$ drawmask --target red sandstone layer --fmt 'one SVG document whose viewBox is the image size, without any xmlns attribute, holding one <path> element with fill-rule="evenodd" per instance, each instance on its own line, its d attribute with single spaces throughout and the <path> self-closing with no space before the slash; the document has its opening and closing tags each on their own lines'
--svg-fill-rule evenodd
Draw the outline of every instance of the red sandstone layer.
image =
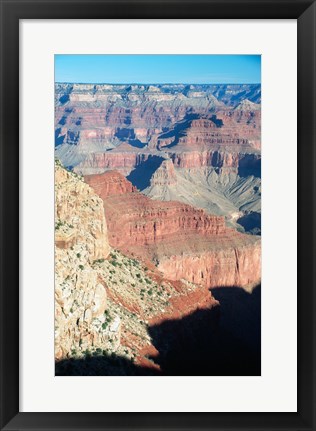
<svg viewBox="0 0 316 431">
<path fill-rule="evenodd" d="M 261 274 L 260 255 L 260 241 L 257 237 L 241 234 L 225 226 L 224 217 L 206 215 L 205 211 L 179 202 L 163 202 L 151 200 L 137 191 L 122 175 L 116 172 L 107 172 L 103 174 L 87 176 L 85 180 L 99 195 L 103 199 L 109 235 L 109 241 L 112 247 L 117 248 L 126 253 L 132 253 L 143 259 L 151 259 L 166 276 L 173 280 L 184 278 L 190 281 L 199 283 L 205 287 L 228 286 L 236 286 L 249 287 L 259 283 Z"/>
<path fill-rule="evenodd" d="M 252 153 L 249 154 L 236 151 L 200 150 L 193 150 L 173 151 L 167 149 L 166 153 L 170 158 L 176 168 L 197 168 L 204 167 L 229 168 L 239 169 L 239 167 L 252 168 L 259 166 L 261 158 L 260 154 Z M 148 161 L 153 156 L 150 152 L 132 151 L 120 151 L 118 146 L 118 149 L 105 152 L 93 153 L 89 154 L 85 160 L 76 167 L 76 171 L 80 172 L 90 168 L 104 170 L 117 170 L 127 176 L 131 171 L 144 162 Z M 159 153 L 154 156 L 159 157 Z"/>
<path fill-rule="evenodd" d="M 164 241 L 173 236 L 177 237 L 194 233 L 200 233 L 207 236 L 226 232 L 224 217 L 212 216 L 208 215 L 205 211 L 176 201 L 163 202 L 152 200 L 138 192 L 133 185 L 117 172 L 107 172 L 99 175 L 86 176 L 85 180 L 99 195 L 103 199 L 109 227 L 109 239 L 112 246 L 125 251 L 129 248 L 135 246 L 146 246 Z"/>
<path fill-rule="evenodd" d="M 222 148 L 222 152 L 226 148 L 237 151 L 248 151 L 250 152 L 260 144 L 260 126 L 261 122 L 260 115 L 260 111 L 249 112 L 239 111 L 224 111 L 219 113 L 212 119 L 200 119 L 192 120 L 187 128 L 181 132 L 181 136 L 177 139 L 175 134 L 174 138 L 158 138 L 158 143 L 159 149 L 164 149 L 169 146 L 174 146 L 178 149 L 202 149 L 213 148 L 218 149 Z"/>
</svg>

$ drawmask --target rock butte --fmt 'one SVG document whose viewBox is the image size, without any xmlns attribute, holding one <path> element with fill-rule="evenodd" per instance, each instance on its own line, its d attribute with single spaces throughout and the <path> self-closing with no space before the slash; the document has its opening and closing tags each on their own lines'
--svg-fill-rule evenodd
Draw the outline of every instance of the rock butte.
<svg viewBox="0 0 316 431">
<path fill-rule="evenodd" d="M 241 286 L 249 290 L 260 282 L 261 272 L 261 247 L 260 238 L 239 233 L 225 226 L 225 221 L 223 217 L 209 215 L 203 210 L 176 201 L 164 202 L 152 200 L 140 193 L 135 188 L 124 176 L 117 172 L 107 172 L 99 175 L 85 176 L 85 180 L 103 200 L 109 233 L 109 239 L 110 245 L 128 254 L 132 253 L 143 259 L 149 259 L 157 264 L 157 266 L 169 279 L 178 280 L 183 278 L 209 288 L 224 286 Z"/>
</svg>

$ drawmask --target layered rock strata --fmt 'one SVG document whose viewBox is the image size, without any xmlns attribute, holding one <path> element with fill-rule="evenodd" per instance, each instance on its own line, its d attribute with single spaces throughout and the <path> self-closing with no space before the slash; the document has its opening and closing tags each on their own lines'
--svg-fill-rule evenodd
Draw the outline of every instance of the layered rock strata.
<svg viewBox="0 0 316 431">
<path fill-rule="evenodd" d="M 85 176 L 85 180 L 99 195 L 103 200 L 107 218 L 110 244 L 128 254 L 133 253 L 143 259 L 151 259 L 168 278 L 175 280 L 184 278 L 192 282 L 196 282 L 206 287 L 229 286 L 241 286 L 249 289 L 260 281 L 260 239 L 239 233 L 226 227 L 223 217 L 209 215 L 203 210 L 174 201 L 162 202 L 151 200 L 140 193 L 120 174 L 116 172 L 107 172 L 100 175 Z"/>
<path fill-rule="evenodd" d="M 261 158 L 260 154 L 234 151 L 230 152 L 215 150 L 197 150 L 167 151 L 160 153 L 126 151 L 121 152 L 117 149 L 110 152 L 89 154 L 81 163 L 76 166 L 75 171 L 82 174 L 88 175 L 91 173 L 101 173 L 107 170 L 116 170 L 120 172 L 124 175 L 129 175 L 135 169 L 154 157 L 160 158 L 161 164 L 164 159 L 170 159 L 173 163 L 175 168 L 183 168 L 187 169 L 194 168 L 210 167 L 222 169 L 223 168 L 231 168 L 237 173 L 239 167 L 260 171 Z"/>
<path fill-rule="evenodd" d="M 169 85 L 145 86 L 112 85 L 56 84 L 55 134 L 57 155 L 67 165 L 78 166 L 87 175 L 87 168 L 119 169 L 126 166 L 107 165 L 108 153 L 103 160 L 91 158 L 84 162 L 89 154 L 107 153 L 116 148 L 122 153 L 127 150 L 136 153 L 140 150 L 163 151 L 168 147 L 180 149 L 190 148 L 199 150 L 208 148 L 218 150 L 251 152 L 260 149 L 260 104 L 260 86 Z"/>
<path fill-rule="evenodd" d="M 241 232 L 260 233 L 261 159 L 261 85 L 130 85 L 56 84 L 55 140 L 57 157 L 80 175 L 98 174 L 108 170 L 118 170 L 141 191 L 150 197 L 166 201 L 175 200 L 201 207 L 213 214 L 225 216 L 227 223 Z M 167 173 L 168 179 L 161 180 Z M 195 182 L 197 190 L 192 191 Z"/>
</svg>

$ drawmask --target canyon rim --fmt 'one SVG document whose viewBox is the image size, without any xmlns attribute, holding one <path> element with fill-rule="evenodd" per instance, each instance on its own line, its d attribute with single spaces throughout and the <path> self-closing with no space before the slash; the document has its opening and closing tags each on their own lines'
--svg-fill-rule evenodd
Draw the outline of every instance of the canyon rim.
<svg viewBox="0 0 316 431">
<path fill-rule="evenodd" d="M 241 375 L 261 375 L 261 56 L 216 55 L 115 55 L 57 55 L 55 62 L 55 374 L 88 376 Z"/>
</svg>

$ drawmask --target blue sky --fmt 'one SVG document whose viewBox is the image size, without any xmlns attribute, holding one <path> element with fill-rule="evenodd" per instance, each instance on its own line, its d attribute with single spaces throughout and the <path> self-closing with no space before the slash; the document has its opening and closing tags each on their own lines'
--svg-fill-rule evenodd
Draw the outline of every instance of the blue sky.
<svg viewBox="0 0 316 431">
<path fill-rule="evenodd" d="M 97 83 L 212 83 L 261 83 L 261 55 L 256 55 L 55 55 L 55 82 Z"/>
</svg>

